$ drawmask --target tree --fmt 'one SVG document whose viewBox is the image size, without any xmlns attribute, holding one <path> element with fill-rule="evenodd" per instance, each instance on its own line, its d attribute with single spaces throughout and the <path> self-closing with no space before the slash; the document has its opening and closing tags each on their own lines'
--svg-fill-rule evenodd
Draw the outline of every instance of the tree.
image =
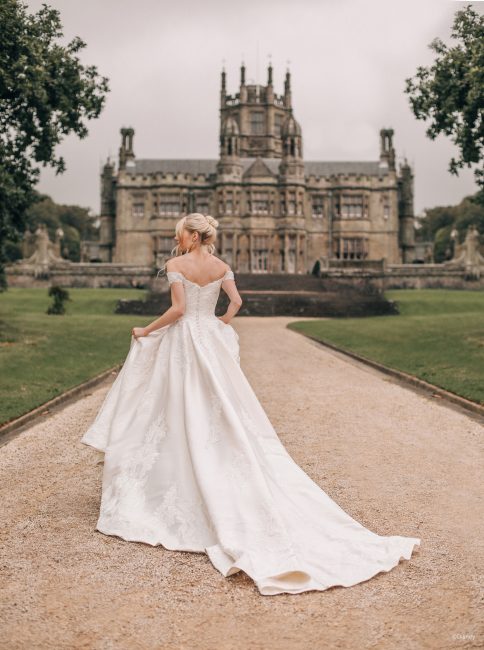
<svg viewBox="0 0 484 650">
<path fill-rule="evenodd" d="M 77 53 L 87 45 L 78 36 L 65 46 L 57 42 L 63 35 L 59 12 L 44 4 L 36 14 L 28 14 L 27 5 L 19 0 L 2 0 L 0 4 L 0 145 L 0 291 L 6 288 L 5 270 L 5 241 L 18 242 L 25 229 L 27 209 L 39 198 L 34 188 L 38 181 L 40 170 L 35 163 L 53 167 L 58 175 L 66 170 L 64 158 L 56 156 L 55 148 L 67 134 L 76 133 L 81 139 L 89 135 L 84 121 L 99 117 L 109 90 L 107 77 L 99 77 L 96 66 L 82 66 Z"/>
<path fill-rule="evenodd" d="M 429 68 L 418 66 L 415 79 L 407 78 L 405 91 L 409 96 L 410 105 L 416 118 L 422 120 L 430 119 L 431 123 L 426 132 L 427 136 L 433 140 L 440 134 L 449 135 L 461 154 L 456 160 L 453 156 L 448 166 L 450 173 L 455 175 L 465 166 L 470 167 L 474 164 L 481 165 L 473 171 L 480 190 L 473 197 L 473 202 L 484 206 L 484 170 L 483 166 L 484 154 L 484 17 L 476 13 L 469 4 L 465 9 L 456 12 L 451 36 L 458 43 L 453 47 L 447 47 L 440 38 L 435 38 L 428 46 L 438 54 L 435 63 Z"/>
<path fill-rule="evenodd" d="M 49 195 L 36 195 L 36 201 L 26 210 L 26 226 L 31 232 L 35 232 L 40 223 L 45 223 L 51 240 L 55 240 L 56 232 L 60 227 L 64 234 L 62 240 L 62 248 L 63 256 L 73 262 L 80 262 L 80 242 L 84 239 L 95 239 L 98 233 L 94 223 L 95 218 L 90 216 L 90 209 L 74 205 L 56 204 Z"/>
<path fill-rule="evenodd" d="M 475 225 L 480 233 L 484 233 L 484 206 L 475 201 L 475 195 L 471 195 L 464 198 L 457 206 L 439 206 L 426 210 L 425 216 L 420 222 L 419 239 L 424 240 L 432 240 L 434 244 L 434 260 L 438 263 L 445 261 L 453 251 L 453 241 L 452 234 L 455 230 L 458 244 L 464 241 L 469 225 Z"/>
</svg>

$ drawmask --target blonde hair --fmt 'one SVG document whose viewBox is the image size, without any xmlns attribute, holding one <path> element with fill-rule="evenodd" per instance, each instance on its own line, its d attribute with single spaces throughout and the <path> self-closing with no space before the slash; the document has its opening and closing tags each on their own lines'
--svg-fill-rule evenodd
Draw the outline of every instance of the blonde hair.
<svg viewBox="0 0 484 650">
<path fill-rule="evenodd" d="M 198 232 L 200 244 L 207 247 L 210 254 L 214 253 L 216 249 L 215 243 L 217 235 L 217 228 L 219 223 L 216 219 L 209 215 L 206 216 L 200 213 L 191 213 L 181 218 L 177 223 L 175 229 L 176 234 L 180 240 L 184 229 L 191 233 Z M 178 244 L 171 250 L 171 256 L 180 256 L 190 251 L 185 251 L 181 249 L 180 244 Z M 157 273 L 165 272 L 165 266 Z"/>
</svg>

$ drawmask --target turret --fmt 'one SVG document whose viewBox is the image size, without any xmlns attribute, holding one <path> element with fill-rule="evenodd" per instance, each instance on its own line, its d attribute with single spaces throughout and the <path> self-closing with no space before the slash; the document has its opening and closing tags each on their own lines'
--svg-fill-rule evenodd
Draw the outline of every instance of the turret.
<svg viewBox="0 0 484 650">
<path fill-rule="evenodd" d="M 286 119 L 292 112 L 291 104 L 290 75 L 288 70 L 286 77 L 283 96 L 274 93 L 272 64 L 269 64 L 267 71 L 267 85 L 246 83 L 246 69 L 243 62 L 240 69 L 240 85 L 239 92 L 233 95 L 226 94 L 226 84 L 225 70 L 222 74 L 222 80 L 220 116 L 220 131 L 221 135 L 229 117 L 234 119 L 239 129 L 238 138 L 238 154 L 242 158 L 283 158 L 283 147 L 281 133 L 281 128 Z"/>
<path fill-rule="evenodd" d="M 405 157 L 405 161 L 400 167 L 400 171 L 398 179 L 398 204 L 399 226 L 399 243 L 402 253 L 402 263 L 410 263 L 414 262 L 415 248 L 414 204 L 413 196 L 414 197 L 413 187 L 414 183 L 414 177 L 410 166 Z"/>
<path fill-rule="evenodd" d="M 221 107 L 225 106 L 226 100 L 226 74 L 225 69 L 222 69 L 221 78 L 221 94 L 220 103 Z"/>
<path fill-rule="evenodd" d="M 283 142 L 283 153 L 284 157 L 290 157 L 295 159 L 303 157 L 302 148 L 302 133 L 300 125 L 295 119 L 291 113 L 281 127 L 281 134 Z"/>
<path fill-rule="evenodd" d="M 284 106 L 289 109 L 293 108 L 292 107 L 291 86 L 291 79 L 289 70 L 287 70 L 285 78 L 284 89 Z"/>
<path fill-rule="evenodd" d="M 135 157 L 133 149 L 134 128 L 121 128 L 120 132 L 122 137 L 121 146 L 119 150 L 119 170 L 123 170 L 128 166 L 134 161 Z"/>
<path fill-rule="evenodd" d="M 229 116 L 226 120 L 222 128 L 222 132 L 220 138 L 220 158 L 224 157 L 239 158 L 239 135 L 240 133 L 238 125 L 236 121 L 233 117 Z"/>
<path fill-rule="evenodd" d="M 273 69 L 271 64 L 269 64 L 268 69 L 268 74 L 266 92 L 266 101 L 269 105 L 274 103 L 273 76 Z"/>
<path fill-rule="evenodd" d="M 394 133 L 393 129 L 380 129 L 380 167 L 384 168 L 386 167 L 390 170 L 395 170 L 395 151 L 392 144 L 392 138 Z"/>
<path fill-rule="evenodd" d="M 242 176 L 242 166 L 240 162 L 240 133 L 238 125 L 234 117 L 230 116 L 225 120 L 222 126 L 220 137 L 220 158 L 217 167 L 217 174 L 225 180 L 236 181 L 240 180 Z"/>
<path fill-rule="evenodd" d="M 114 165 L 109 158 L 103 167 L 101 175 L 101 202 L 100 225 L 100 244 L 106 247 L 111 251 L 114 241 L 114 227 L 116 206 L 115 205 L 115 189 L 116 181 L 114 173 L 115 170 Z M 109 251 L 108 260 L 112 254 Z"/>
<path fill-rule="evenodd" d="M 240 102 L 243 103 L 247 102 L 247 97 L 246 76 L 245 78 L 246 70 L 245 65 L 243 62 L 240 69 L 240 85 L 239 94 Z"/>
<path fill-rule="evenodd" d="M 281 132 L 283 151 L 283 157 L 280 166 L 280 175 L 283 180 L 292 182 L 294 181 L 299 182 L 304 181 L 304 169 L 302 143 L 302 134 L 301 127 L 291 113 L 282 125 Z"/>
</svg>

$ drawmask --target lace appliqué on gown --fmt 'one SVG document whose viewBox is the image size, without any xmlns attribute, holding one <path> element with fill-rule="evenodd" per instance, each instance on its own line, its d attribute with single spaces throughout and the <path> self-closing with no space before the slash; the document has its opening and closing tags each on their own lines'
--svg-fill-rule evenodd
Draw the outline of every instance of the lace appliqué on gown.
<svg viewBox="0 0 484 650">
<path fill-rule="evenodd" d="M 209 524 L 205 513 L 204 500 L 199 496 L 189 499 L 184 495 L 181 488 L 176 484 L 172 484 L 162 497 L 162 502 L 155 512 L 155 519 L 162 521 L 170 531 L 171 535 L 178 537 L 184 545 L 198 546 L 201 535 L 207 537 L 207 531 L 213 530 Z"/>
<path fill-rule="evenodd" d="M 209 409 L 209 416 L 207 430 L 208 428 L 208 434 L 206 438 L 205 447 L 207 447 L 219 442 L 222 438 L 222 400 L 213 390 L 210 394 L 210 398 L 208 407 Z"/>
<path fill-rule="evenodd" d="M 128 525 L 132 520 L 130 512 L 138 514 L 144 510 L 146 495 L 143 489 L 148 477 L 149 472 L 154 465 L 160 453 L 158 447 L 159 437 L 151 425 L 135 449 L 128 449 L 119 460 L 111 481 L 102 494 L 100 519 L 105 523 L 110 522 L 120 522 Z M 161 436 L 165 437 L 166 433 Z"/>
</svg>

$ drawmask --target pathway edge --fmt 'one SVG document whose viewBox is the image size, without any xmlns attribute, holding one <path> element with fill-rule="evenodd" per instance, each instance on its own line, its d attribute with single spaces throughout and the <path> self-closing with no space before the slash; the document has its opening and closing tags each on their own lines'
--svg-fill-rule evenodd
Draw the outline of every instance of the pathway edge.
<svg viewBox="0 0 484 650">
<path fill-rule="evenodd" d="M 50 411 L 53 408 L 71 401 L 72 399 L 80 396 L 83 392 L 100 384 L 114 372 L 118 372 L 121 368 L 123 363 L 116 365 L 81 383 L 71 388 L 24 414 L 7 422 L 0 426 L 0 441 L 6 434 L 10 434 L 30 423 L 34 423 L 42 418 L 46 410 Z"/>
<path fill-rule="evenodd" d="M 484 416 L 484 406 L 453 393 L 419 378 L 396 369 L 391 368 L 373 360 L 369 359 L 354 352 L 300 331 L 289 328 L 293 331 L 300 334 L 314 341 L 323 347 L 327 347 L 340 353 L 372 367 L 386 374 L 399 379 L 403 382 L 411 386 L 423 389 L 427 392 L 431 392 L 467 410 L 482 416 Z"/>
</svg>

